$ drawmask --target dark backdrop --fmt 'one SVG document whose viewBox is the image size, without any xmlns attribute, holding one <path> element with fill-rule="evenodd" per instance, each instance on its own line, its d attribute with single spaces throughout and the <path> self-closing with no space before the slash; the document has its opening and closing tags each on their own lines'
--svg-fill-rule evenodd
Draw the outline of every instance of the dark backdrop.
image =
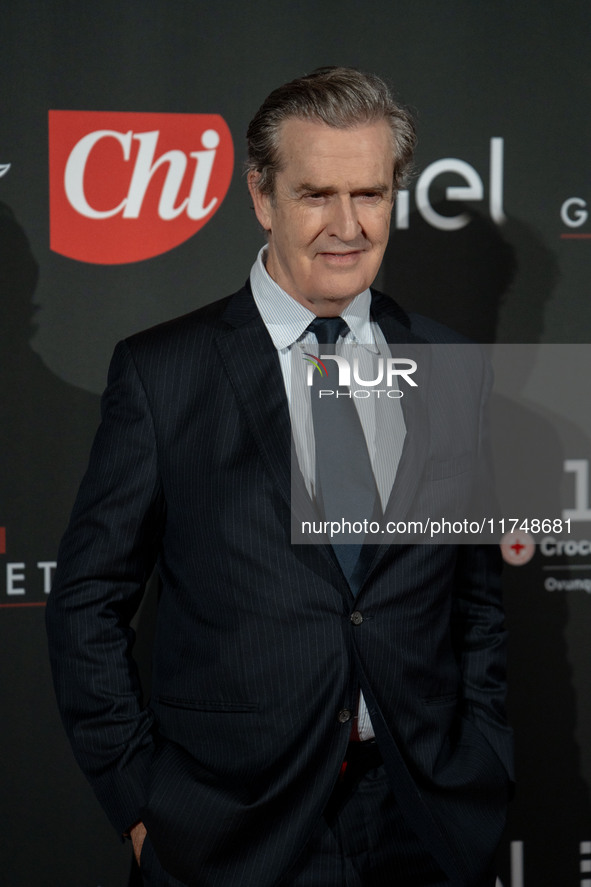
<svg viewBox="0 0 591 887">
<path fill-rule="evenodd" d="M 98 418 L 98 402 L 112 348 L 121 337 L 230 293 L 243 283 L 261 241 L 241 172 L 246 124 L 270 88 L 322 64 L 347 64 L 378 72 L 393 83 L 398 94 L 419 112 L 418 176 L 439 160 L 449 159 L 432 182 L 422 212 L 417 209 L 416 184 L 400 200 L 397 223 L 378 284 L 403 304 L 444 321 L 480 341 L 587 343 L 591 329 L 589 286 L 591 223 L 586 217 L 586 201 L 591 201 L 591 6 L 571 0 L 372 2 L 190 2 L 186 0 L 79 3 L 5 0 L 0 10 L 0 428 L 0 740 L 1 792 L 0 882 L 8 887 L 124 887 L 131 848 L 119 844 L 72 759 L 56 713 L 46 656 L 43 609 L 53 562 Z M 510 630 L 511 715 L 516 730 L 519 785 L 498 867 L 503 887 L 574 887 L 583 883 L 586 859 L 591 865 L 591 678 L 590 674 L 591 596 L 581 589 L 547 591 L 547 576 L 590 578 L 591 556 L 545 556 L 539 548 L 529 564 L 505 568 L 505 591 Z M 50 250 L 48 111 L 53 110 L 217 114 L 226 120 L 235 146 L 235 167 L 228 194 L 202 229 L 172 249 L 139 262 L 91 265 Z M 551 439 L 560 438 L 553 467 L 562 476 L 564 459 L 590 460 L 591 455 L 571 428 L 589 408 L 586 378 L 575 402 L 562 409 Z M 449 201 L 448 187 L 467 186 L 466 175 L 482 182 L 482 200 Z M 467 225 L 451 232 L 440 219 L 466 212 Z M 522 453 L 541 441 L 513 436 L 506 443 Z M 100 199 L 101 171 L 94 169 L 94 186 Z"/>
</svg>

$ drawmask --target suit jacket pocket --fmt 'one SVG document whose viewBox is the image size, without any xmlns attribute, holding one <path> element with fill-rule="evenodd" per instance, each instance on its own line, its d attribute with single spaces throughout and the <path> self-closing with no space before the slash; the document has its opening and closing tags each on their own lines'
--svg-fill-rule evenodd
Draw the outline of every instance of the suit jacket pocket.
<svg viewBox="0 0 591 887">
<path fill-rule="evenodd" d="M 153 697 L 153 701 L 157 703 L 168 707 L 207 712 L 226 712 L 230 713 L 235 712 L 253 712 L 258 711 L 259 706 L 258 702 L 240 701 L 214 700 L 194 699 L 182 697 L 175 697 L 163 695 L 157 695 Z"/>
</svg>

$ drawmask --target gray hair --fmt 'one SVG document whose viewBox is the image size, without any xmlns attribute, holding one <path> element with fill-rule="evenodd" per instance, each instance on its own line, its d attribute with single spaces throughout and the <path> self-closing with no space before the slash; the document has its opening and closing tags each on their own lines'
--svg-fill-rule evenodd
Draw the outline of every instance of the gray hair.
<svg viewBox="0 0 591 887">
<path fill-rule="evenodd" d="M 407 184 L 416 140 L 416 132 L 413 117 L 407 109 L 395 101 L 386 83 L 378 76 L 347 67 L 324 67 L 275 89 L 262 104 L 249 125 L 247 132 L 248 157 L 246 168 L 248 172 L 258 172 L 260 176 L 256 185 L 261 193 L 273 195 L 276 173 L 282 168 L 279 150 L 281 125 L 289 118 L 319 121 L 336 128 L 348 128 L 384 120 L 391 128 L 394 159 L 393 194 Z"/>
</svg>

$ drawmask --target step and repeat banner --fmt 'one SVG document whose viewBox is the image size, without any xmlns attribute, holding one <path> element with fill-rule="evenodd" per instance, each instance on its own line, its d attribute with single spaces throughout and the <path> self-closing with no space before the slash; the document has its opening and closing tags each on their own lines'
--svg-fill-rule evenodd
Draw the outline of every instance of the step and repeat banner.
<svg viewBox="0 0 591 887">
<path fill-rule="evenodd" d="M 405 306 L 441 321 L 479 342 L 495 344 L 503 438 L 494 445 L 513 462 L 534 507 L 537 488 L 555 485 L 556 513 L 519 516 L 570 522 L 567 536 L 555 532 L 557 523 L 517 525 L 505 552 L 504 590 L 510 635 L 510 715 L 516 734 L 518 785 L 498 863 L 499 886 L 508 887 L 591 887 L 591 452 L 588 343 L 591 338 L 591 7 L 583 2 L 391 2 L 200 2 L 153 0 L 83 4 L 7 0 L 0 11 L 0 423 L 0 753 L 2 822 L 0 884 L 10 887 L 125 887 L 131 847 L 118 841 L 74 761 L 56 711 L 46 652 L 44 613 L 59 545 L 98 421 L 100 396 L 113 346 L 124 336 L 227 295 L 242 286 L 262 241 L 243 178 L 246 125 L 271 88 L 321 65 L 346 64 L 377 72 L 418 115 L 419 143 L 414 181 L 396 200 L 390 244 L 376 285 Z M 149 688 L 149 652 L 154 590 L 138 615 L 136 654 Z M 501 345 L 527 344 L 508 372 Z M 543 453 L 544 474 L 529 472 L 533 453 Z"/>
</svg>

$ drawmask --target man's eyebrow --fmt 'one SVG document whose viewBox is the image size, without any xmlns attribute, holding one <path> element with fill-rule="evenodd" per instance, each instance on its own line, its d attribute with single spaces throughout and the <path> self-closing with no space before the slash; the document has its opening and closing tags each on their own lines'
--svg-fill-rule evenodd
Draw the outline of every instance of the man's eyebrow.
<svg viewBox="0 0 591 887">
<path fill-rule="evenodd" d="M 392 182 L 388 183 L 376 183 L 372 185 L 355 189 L 352 193 L 365 193 L 370 192 L 382 194 L 386 193 L 392 188 Z"/>
<path fill-rule="evenodd" d="M 303 182 L 294 188 L 296 196 L 307 193 L 330 194 L 337 193 L 338 189 L 334 186 L 321 186 L 306 182 Z M 351 193 L 358 194 L 370 192 L 374 193 L 383 194 L 387 193 L 391 188 L 391 183 L 376 183 L 371 185 L 359 187 L 352 190 Z"/>
<path fill-rule="evenodd" d="M 312 183 L 304 182 L 294 188 L 297 195 L 305 193 L 315 193 L 330 194 L 335 193 L 337 189 L 333 186 L 319 186 Z"/>
</svg>

